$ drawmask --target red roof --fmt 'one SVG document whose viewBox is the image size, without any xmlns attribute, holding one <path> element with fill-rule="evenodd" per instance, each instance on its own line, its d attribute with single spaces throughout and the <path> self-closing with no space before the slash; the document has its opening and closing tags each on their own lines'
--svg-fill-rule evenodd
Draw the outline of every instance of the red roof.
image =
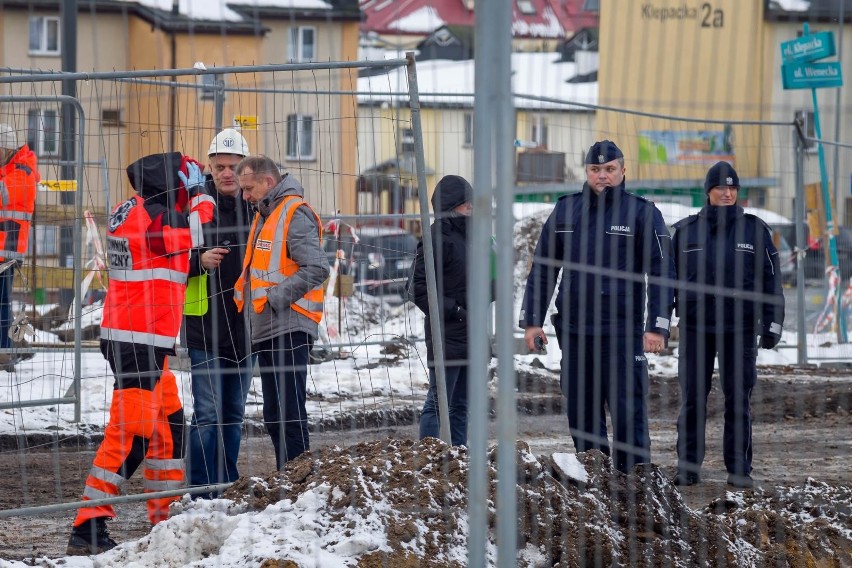
<svg viewBox="0 0 852 568">
<path fill-rule="evenodd" d="M 359 0 L 360 7 L 365 16 L 361 28 L 363 32 L 371 31 L 385 35 L 393 34 L 418 36 L 427 35 L 443 25 L 454 25 L 475 26 L 474 10 L 467 10 L 465 0 Z M 579 29 L 598 26 L 598 13 L 583 11 L 583 0 L 513 0 L 513 36 L 519 38 L 560 39 L 570 37 Z"/>
</svg>

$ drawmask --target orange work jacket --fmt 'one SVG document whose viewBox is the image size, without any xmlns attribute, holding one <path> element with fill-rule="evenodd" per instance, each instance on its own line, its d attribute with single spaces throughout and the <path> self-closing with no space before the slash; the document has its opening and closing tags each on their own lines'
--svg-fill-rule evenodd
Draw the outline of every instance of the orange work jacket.
<svg viewBox="0 0 852 568">
<path fill-rule="evenodd" d="M 0 261 L 24 258 L 28 248 L 28 242 L 37 193 L 37 185 L 40 180 L 40 176 L 37 170 L 37 162 L 35 154 L 25 144 L 12 157 L 9 162 L 0 168 Z"/>
<path fill-rule="evenodd" d="M 298 271 L 299 267 L 288 255 L 286 243 L 290 222 L 297 208 L 301 206 L 307 207 L 316 218 L 320 241 L 322 240 L 322 227 L 318 214 L 298 195 L 291 195 L 284 198 L 267 218 L 259 232 L 257 228 L 260 213 L 256 214 L 251 227 L 248 243 L 250 245 L 245 257 L 242 272 L 234 287 L 234 298 L 238 311 L 242 312 L 244 304 L 244 290 L 247 274 L 249 279 L 252 304 L 255 313 L 261 313 L 267 302 L 267 289 L 281 284 Z M 324 287 L 321 285 L 310 290 L 301 298 L 292 304 L 290 308 L 319 324 L 323 314 Z"/>
<path fill-rule="evenodd" d="M 110 217 L 107 238 L 107 249 L 109 273 L 109 288 L 106 296 L 100 337 L 107 340 L 149 345 L 169 349 L 174 349 L 183 314 L 190 253 L 193 243 L 190 227 L 164 226 L 155 235 L 148 231 L 153 222 L 152 211 L 166 209 L 160 205 L 153 205 L 150 211 L 145 205 L 145 200 L 137 195 L 117 206 Z M 152 251 L 151 244 L 154 239 L 162 239 L 158 246 L 166 253 Z"/>
</svg>

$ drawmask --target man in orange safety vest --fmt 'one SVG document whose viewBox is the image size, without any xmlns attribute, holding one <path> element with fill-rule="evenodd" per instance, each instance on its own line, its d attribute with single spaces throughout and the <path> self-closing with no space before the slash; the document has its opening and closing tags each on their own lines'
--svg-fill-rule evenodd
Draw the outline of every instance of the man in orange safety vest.
<svg viewBox="0 0 852 568">
<path fill-rule="evenodd" d="M 308 359 L 323 312 L 323 284 L 329 273 L 329 264 L 322 246 L 322 224 L 319 217 L 304 199 L 304 187 L 290 174 L 281 175 L 276 164 L 267 156 L 248 156 L 236 166 L 243 197 L 257 210 L 250 232 L 242 272 L 234 288 L 234 297 L 238 310 L 244 313 L 252 344 L 252 351 L 257 354 L 261 377 L 264 423 L 273 443 L 278 469 L 310 448 L 305 404 Z"/>
</svg>

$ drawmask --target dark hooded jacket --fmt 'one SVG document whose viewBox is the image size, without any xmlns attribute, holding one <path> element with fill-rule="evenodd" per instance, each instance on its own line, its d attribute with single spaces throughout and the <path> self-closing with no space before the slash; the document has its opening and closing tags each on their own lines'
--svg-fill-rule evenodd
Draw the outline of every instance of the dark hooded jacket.
<svg viewBox="0 0 852 568">
<path fill-rule="evenodd" d="M 440 314 L 443 335 L 444 357 L 447 365 L 465 365 L 468 355 L 466 300 L 467 296 L 467 249 L 466 234 L 469 218 L 452 212 L 455 207 L 472 199 L 472 188 L 466 180 L 459 176 L 445 176 L 438 183 L 431 199 L 436 218 L 430 228 L 432 236 Z M 423 241 L 418 244 L 415 260 L 412 287 L 413 303 L 426 314 L 425 333 L 429 366 L 434 362 L 433 344 L 429 311 Z"/>
<path fill-rule="evenodd" d="M 201 316 L 185 316 L 185 344 L 188 348 L 204 350 L 232 360 L 241 360 L 248 354 L 250 345 L 245 330 L 244 317 L 238 313 L 233 297 L 234 285 L 240 275 L 253 214 L 250 206 L 239 194 L 235 197 L 222 195 L 216 190 L 212 177 L 208 175 L 205 190 L 216 202 L 216 216 L 214 222 L 204 227 L 204 238 L 205 248 L 227 247 L 231 251 L 224 256 L 220 265 L 216 270 L 208 274 L 207 282 L 208 312 Z M 194 254 L 191 260 L 190 277 L 202 274 L 204 270 L 200 263 L 200 254 Z"/>
<path fill-rule="evenodd" d="M 779 266 L 778 253 L 772 241 L 771 230 L 761 219 L 745 212 L 739 205 L 717 206 L 706 205 L 698 214 L 690 216 L 676 223 L 673 244 L 679 285 L 676 300 L 676 308 L 682 327 L 708 332 L 740 333 L 744 336 L 756 334 L 780 336 L 784 318 L 784 305 Z"/>
</svg>

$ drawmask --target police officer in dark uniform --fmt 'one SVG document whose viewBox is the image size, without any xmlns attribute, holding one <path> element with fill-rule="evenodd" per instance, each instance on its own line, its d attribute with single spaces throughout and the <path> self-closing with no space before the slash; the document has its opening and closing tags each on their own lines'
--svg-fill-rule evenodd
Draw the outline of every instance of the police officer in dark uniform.
<svg viewBox="0 0 852 568">
<path fill-rule="evenodd" d="M 525 343 L 532 350 L 548 342 L 542 327 L 557 279 L 561 272 L 553 322 L 562 353 L 561 386 L 567 401 L 568 422 L 577 452 L 597 449 L 610 455 L 604 406 L 610 409 L 614 441 L 613 460 L 619 471 L 628 472 L 634 464 L 650 462 L 650 443 L 645 399 L 648 387 L 646 352 L 660 353 L 668 338 L 673 299 L 671 281 L 675 276 L 670 237 L 661 214 L 650 201 L 627 192 L 624 186 L 624 155 L 613 142 L 606 140 L 591 145 L 585 160 L 586 181 L 581 192 L 561 197 L 544 225 L 535 252 L 535 259 L 527 281 L 519 325 L 525 329 Z M 647 322 L 643 319 L 647 302 Z"/>
<path fill-rule="evenodd" d="M 679 375 L 682 402 L 678 422 L 678 473 L 673 482 L 679 485 L 693 485 L 700 481 L 699 473 L 705 452 L 706 408 L 715 359 L 718 354 L 722 388 L 725 400 L 723 450 L 729 485 L 741 488 L 753 488 L 750 398 L 756 379 L 757 335 L 760 347 L 772 349 L 780 340 L 784 314 L 784 300 L 779 269 L 779 257 L 767 225 L 756 216 L 745 213 L 737 203 L 739 180 L 735 169 L 727 162 L 718 162 L 707 171 L 704 188 L 707 193 L 707 205 L 698 213 L 676 223 L 673 244 L 679 285 L 676 297 L 676 312 L 680 320 Z"/>
</svg>

